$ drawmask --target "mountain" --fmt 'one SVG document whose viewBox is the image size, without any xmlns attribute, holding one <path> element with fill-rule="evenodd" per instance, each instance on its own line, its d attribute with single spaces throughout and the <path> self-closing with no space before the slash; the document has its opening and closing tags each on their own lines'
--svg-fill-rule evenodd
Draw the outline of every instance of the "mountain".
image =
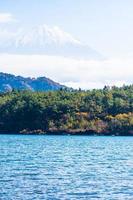
<svg viewBox="0 0 133 200">
<path fill-rule="evenodd" d="M 60 84 L 53 81 L 48 78 L 44 77 L 34 78 L 25 78 L 20 76 L 16 76 L 9 74 L 4 73 L 0 73 L 0 92 L 11 91 L 13 90 L 11 89 L 24 90 L 41 91 L 58 90 L 63 87 L 66 87 L 61 85 Z"/>
<path fill-rule="evenodd" d="M 70 34 L 64 31 L 58 27 L 57 26 L 51 27 L 48 26 L 44 24 L 45 25 L 36 26 L 31 28 L 25 29 L 20 29 L 12 31 L 10 30 L 6 30 L 0 29 L 0 52 L 4 53 L 25 54 L 41 54 L 58 56 L 62 56 L 75 58 L 84 59 L 103 59 L 103 56 L 98 52 L 90 47 L 86 44 L 82 43 L 80 40 L 76 39 Z"/>
</svg>

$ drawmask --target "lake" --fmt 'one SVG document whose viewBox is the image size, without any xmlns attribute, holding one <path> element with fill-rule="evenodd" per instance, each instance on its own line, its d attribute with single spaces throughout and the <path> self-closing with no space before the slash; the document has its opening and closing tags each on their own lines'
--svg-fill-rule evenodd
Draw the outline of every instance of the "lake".
<svg viewBox="0 0 133 200">
<path fill-rule="evenodd" d="M 87 199 L 91 200 L 126 200 L 133 199 L 133 137 L 108 137 L 100 136 L 102 137 L 92 136 L 50 136 L 16 135 L 0 135 L 0 200 L 58 200 L 62 199 L 69 200 Z"/>
</svg>

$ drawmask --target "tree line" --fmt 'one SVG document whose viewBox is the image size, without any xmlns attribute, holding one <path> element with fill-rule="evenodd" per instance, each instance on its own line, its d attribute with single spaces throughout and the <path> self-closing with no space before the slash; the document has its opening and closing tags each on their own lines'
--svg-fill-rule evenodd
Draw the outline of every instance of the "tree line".
<svg viewBox="0 0 133 200">
<path fill-rule="evenodd" d="M 13 90 L 12 92 L 0 93 L 0 132 L 3 133 L 39 133 L 61 133 L 65 132 L 75 134 L 85 134 L 102 134 L 129 135 L 133 134 L 133 85 L 127 86 L 124 85 L 123 87 L 108 87 L 106 86 L 102 89 L 95 89 L 86 91 L 78 90 L 66 89 L 61 89 L 57 91 L 40 92 L 24 91 L 19 91 Z"/>
</svg>

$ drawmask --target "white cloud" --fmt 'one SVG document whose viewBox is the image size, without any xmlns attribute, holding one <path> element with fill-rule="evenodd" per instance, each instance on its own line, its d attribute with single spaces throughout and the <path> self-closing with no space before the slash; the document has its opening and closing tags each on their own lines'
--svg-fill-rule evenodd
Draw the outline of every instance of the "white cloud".
<svg viewBox="0 0 133 200">
<path fill-rule="evenodd" d="M 12 22 L 16 21 L 13 16 L 12 14 L 8 13 L 0 13 L 0 23 L 5 23 Z"/>
<path fill-rule="evenodd" d="M 133 59 L 131 58 L 113 59 L 101 61 L 87 60 L 79 60 L 54 56 L 38 55 L 16 55 L 0 54 L 0 71 L 8 73 L 12 73 L 18 75 L 37 77 L 38 76 L 46 76 L 54 80 L 72 87 L 76 88 L 80 87 L 84 89 L 95 88 L 101 88 L 105 85 L 117 85 L 119 86 L 125 84 L 129 84 L 133 83 L 132 76 L 133 78 Z"/>
</svg>

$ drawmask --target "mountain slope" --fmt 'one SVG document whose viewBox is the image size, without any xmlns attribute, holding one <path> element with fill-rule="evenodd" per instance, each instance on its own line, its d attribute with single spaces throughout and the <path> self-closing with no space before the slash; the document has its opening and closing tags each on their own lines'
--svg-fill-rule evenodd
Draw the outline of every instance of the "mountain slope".
<svg viewBox="0 0 133 200">
<path fill-rule="evenodd" d="M 11 91 L 12 89 L 23 90 L 41 91 L 58 90 L 65 86 L 60 85 L 60 84 L 53 81 L 52 80 L 45 77 L 33 78 L 25 78 L 20 76 L 16 76 L 9 74 L 4 73 L 0 73 L 0 92 Z"/>
<path fill-rule="evenodd" d="M 70 34 L 64 31 L 58 27 L 57 26 L 51 27 L 47 26 L 46 24 L 27 29 L 19 29 L 14 31 L 8 30 L 0 30 L 0 52 L 4 53 L 25 54 L 42 54 L 49 55 L 62 56 L 75 58 L 90 59 L 103 59 L 103 56 L 98 52 L 93 49 L 86 44 L 82 43 L 80 40 L 76 39 Z"/>
</svg>

